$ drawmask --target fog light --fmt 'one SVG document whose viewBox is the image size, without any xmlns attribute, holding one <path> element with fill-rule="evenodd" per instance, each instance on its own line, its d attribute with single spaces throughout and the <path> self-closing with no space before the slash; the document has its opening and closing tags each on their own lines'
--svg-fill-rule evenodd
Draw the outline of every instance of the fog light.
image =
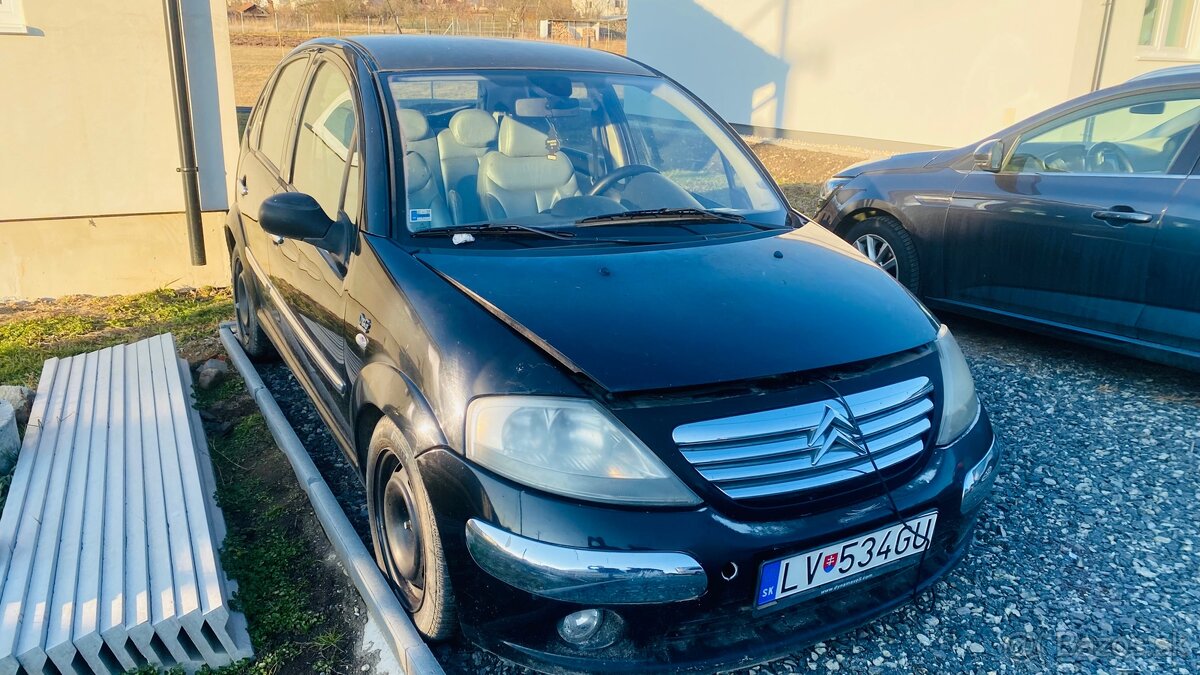
<svg viewBox="0 0 1200 675">
<path fill-rule="evenodd" d="M 967 513 L 979 505 L 987 495 L 990 487 L 994 480 L 1001 452 L 999 443 L 994 441 L 986 454 L 975 466 L 968 470 L 963 482 L 961 512 Z"/>
<path fill-rule="evenodd" d="M 587 609 L 574 612 L 566 616 L 559 622 L 558 633 L 563 640 L 576 648 L 589 650 L 602 648 L 612 645 L 620 635 L 624 623 L 620 616 L 610 610 L 598 609 Z"/>
</svg>

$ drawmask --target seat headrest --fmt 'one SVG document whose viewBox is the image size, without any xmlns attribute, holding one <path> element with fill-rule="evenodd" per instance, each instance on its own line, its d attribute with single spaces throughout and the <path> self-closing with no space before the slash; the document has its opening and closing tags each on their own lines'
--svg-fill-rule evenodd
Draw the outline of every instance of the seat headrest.
<svg viewBox="0 0 1200 675">
<path fill-rule="evenodd" d="M 532 127 L 527 124 L 512 117 L 503 117 L 499 128 L 498 149 L 500 153 L 512 157 L 530 157 L 545 156 L 549 154 L 547 144 L 548 134 Z"/>
<path fill-rule="evenodd" d="M 424 187 L 429 183 L 432 177 L 432 173 L 426 161 L 419 153 L 410 151 L 405 154 L 404 168 L 406 181 L 409 193 L 411 193 Z"/>
<path fill-rule="evenodd" d="M 449 128 L 455 140 L 460 144 L 467 147 L 480 148 L 486 147 L 497 139 L 498 131 L 498 124 L 491 114 L 483 110 L 477 109 L 468 109 L 460 111 L 453 116 L 449 123 Z"/>
<path fill-rule="evenodd" d="M 415 141 L 422 140 L 428 137 L 430 130 L 428 122 L 424 114 L 416 110 L 403 108 L 397 110 L 397 118 L 403 137 L 409 141 Z"/>
</svg>

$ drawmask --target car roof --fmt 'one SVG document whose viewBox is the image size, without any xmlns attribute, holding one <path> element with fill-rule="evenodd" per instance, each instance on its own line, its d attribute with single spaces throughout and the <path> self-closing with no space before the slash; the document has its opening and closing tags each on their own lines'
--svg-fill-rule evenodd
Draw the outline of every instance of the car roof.
<svg viewBox="0 0 1200 675">
<path fill-rule="evenodd" d="M 1166 77 L 1181 76 L 1191 76 L 1195 80 L 1200 74 L 1200 64 L 1189 64 L 1163 68 L 1137 75 L 1129 79 L 1127 82 L 1139 82 Z"/>
<path fill-rule="evenodd" d="M 653 71 L 630 59 L 604 51 L 529 40 L 417 35 L 373 35 L 346 38 L 345 41 L 355 45 L 374 61 L 378 70 L 418 71 L 423 70 L 524 69 L 585 71 L 635 75 L 657 75 Z"/>
</svg>

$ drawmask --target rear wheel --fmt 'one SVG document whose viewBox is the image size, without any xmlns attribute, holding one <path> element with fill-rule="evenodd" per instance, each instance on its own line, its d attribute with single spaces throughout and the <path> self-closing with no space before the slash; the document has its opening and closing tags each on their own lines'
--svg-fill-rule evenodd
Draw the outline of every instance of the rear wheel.
<svg viewBox="0 0 1200 675">
<path fill-rule="evenodd" d="M 399 428 L 385 416 L 374 429 L 368 452 L 367 481 L 368 512 L 376 560 L 389 578 L 400 601 L 410 613 L 419 632 L 430 640 L 446 639 L 453 634 L 455 626 L 455 604 L 439 533 L 428 496 L 409 445 Z"/>
<path fill-rule="evenodd" d="M 853 245 L 866 257 L 891 275 L 917 295 L 919 288 L 919 270 L 916 248 L 910 235 L 897 220 L 889 216 L 876 216 L 867 218 L 851 227 L 843 237 Z"/>
<path fill-rule="evenodd" d="M 253 286 L 249 276 L 251 272 L 243 264 L 235 249 L 231 254 L 232 286 L 238 330 L 239 340 L 248 356 L 257 361 L 267 360 L 275 356 L 274 348 L 260 326 L 256 302 L 250 290 Z"/>
</svg>

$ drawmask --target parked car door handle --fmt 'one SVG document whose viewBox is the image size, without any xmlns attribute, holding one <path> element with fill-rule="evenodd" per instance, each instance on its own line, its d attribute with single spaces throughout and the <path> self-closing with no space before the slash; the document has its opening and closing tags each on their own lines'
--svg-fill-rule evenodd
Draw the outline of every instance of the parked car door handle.
<svg viewBox="0 0 1200 675">
<path fill-rule="evenodd" d="M 239 191 L 242 196 L 246 196 L 248 194 L 247 177 L 243 176 L 238 180 L 239 187 Z"/>
<path fill-rule="evenodd" d="M 1096 219 L 1104 221 L 1111 225 L 1117 226 L 1121 226 L 1127 223 L 1150 223 L 1154 217 L 1150 214 L 1134 211 L 1128 208 L 1114 207 L 1114 210 L 1100 210 L 1093 212 L 1092 217 Z"/>
<path fill-rule="evenodd" d="M 273 235 L 271 238 L 272 243 L 278 246 L 284 244 L 284 237 L 276 235 Z"/>
</svg>

